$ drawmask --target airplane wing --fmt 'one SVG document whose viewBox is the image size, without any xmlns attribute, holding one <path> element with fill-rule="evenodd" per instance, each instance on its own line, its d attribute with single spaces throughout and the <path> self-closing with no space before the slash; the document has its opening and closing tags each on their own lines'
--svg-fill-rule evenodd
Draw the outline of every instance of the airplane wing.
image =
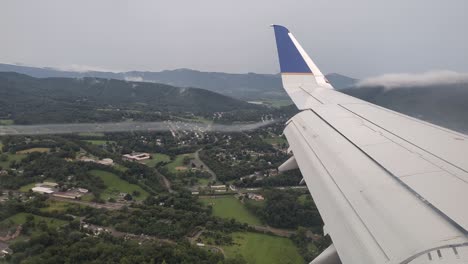
<svg viewBox="0 0 468 264">
<path fill-rule="evenodd" d="M 284 132 L 294 156 L 279 168 L 284 171 L 298 166 L 325 223 L 324 232 L 330 235 L 333 244 L 311 263 L 343 263 L 347 264 L 388 263 L 468 263 L 468 195 L 468 137 L 464 135 L 378 106 L 341 93 L 333 88 L 288 29 L 282 26 L 274 25 L 283 86 L 301 112 L 288 121 Z"/>
</svg>

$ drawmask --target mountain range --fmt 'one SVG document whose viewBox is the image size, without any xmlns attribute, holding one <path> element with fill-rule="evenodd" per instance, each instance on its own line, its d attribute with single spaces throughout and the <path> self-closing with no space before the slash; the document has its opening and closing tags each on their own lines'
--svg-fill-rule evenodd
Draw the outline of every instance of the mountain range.
<svg viewBox="0 0 468 264">
<path fill-rule="evenodd" d="M 149 72 L 133 71 L 117 73 L 109 72 L 84 72 L 62 71 L 54 69 L 30 67 L 7 64 L 0 64 L 0 71 L 17 72 L 40 78 L 49 77 L 62 77 L 58 78 L 36 79 L 22 75 L 12 75 L 22 80 L 21 87 L 26 84 L 30 86 L 39 85 L 41 90 L 21 90 L 15 91 L 16 95 L 22 94 L 25 98 L 37 97 L 44 98 L 45 94 L 37 94 L 37 91 L 47 91 L 53 94 L 55 90 L 65 98 L 65 92 L 73 98 L 87 98 L 93 102 L 101 104 L 119 104 L 126 100 L 133 103 L 140 102 L 151 105 L 154 109 L 202 112 L 217 111 L 230 111 L 234 109 L 256 109 L 252 104 L 248 104 L 237 99 L 252 101 L 257 100 L 271 100 L 288 98 L 282 87 L 280 76 L 273 74 L 234 74 L 214 72 L 203 72 L 186 69 L 156 72 Z M 447 85 L 430 85 L 423 87 L 402 87 L 391 89 L 377 86 L 373 87 L 360 87 L 356 85 L 359 80 L 338 74 L 328 74 L 327 77 L 334 87 L 345 93 L 393 110 L 445 127 L 466 133 L 468 132 L 468 83 L 462 83 Z M 5 97 L 5 92 L 14 93 L 4 89 L 12 84 L 10 79 L 0 78 L 0 110 L 7 114 L 8 106 L 12 103 L 22 101 L 17 98 L 10 102 L 12 97 Z M 204 89 L 186 89 L 174 87 L 169 85 L 181 87 L 199 87 Z M 150 96 L 152 89 L 159 89 Z M 6 72 L 0 76 L 5 77 Z M 53 100 L 57 100 L 56 94 Z"/>
<path fill-rule="evenodd" d="M 157 72 L 142 71 L 114 72 L 89 71 L 85 72 L 63 71 L 51 68 L 44 68 L 14 65 L 10 64 L 0 64 L 0 72 L 15 72 L 24 74 L 38 78 L 57 77 L 76 78 L 91 77 L 132 81 L 160 83 L 178 87 L 194 87 L 201 88 L 228 96 L 248 101 L 257 100 L 266 100 L 288 99 L 287 95 L 284 91 L 282 87 L 281 79 L 279 74 L 258 74 L 254 73 L 238 74 L 215 72 L 204 72 L 187 69 L 168 70 Z M 358 80 L 338 74 L 330 74 L 326 76 L 332 84 L 338 89 L 346 88 L 351 86 Z"/>
</svg>

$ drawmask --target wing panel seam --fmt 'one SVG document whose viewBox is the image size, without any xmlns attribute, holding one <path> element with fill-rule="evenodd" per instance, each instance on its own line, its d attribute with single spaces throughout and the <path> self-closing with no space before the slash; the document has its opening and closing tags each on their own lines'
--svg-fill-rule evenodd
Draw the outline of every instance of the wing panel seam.
<svg viewBox="0 0 468 264">
<path fill-rule="evenodd" d="M 332 181 L 338 189 L 356 216 L 365 228 L 370 236 L 381 251 L 387 260 L 391 260 L 387 254 L 374 236 L 371 231 L 363 220 L 345 194 L 335 180 L 327 168 L 322 161 L 319 156 L 314 150 L 308 141 L 300 131 L 301 131 L 297 126 L 295 122 L 293 122 L 294 125 L 296 129 L 302 137 L 305 142 L 314 155 L 320 163 L 326 172 L 328 176 Z M 323 120 L 317 113 L 313 112 L 322 120 Z M 324 122 L 329 125 L 326 121 Z M 333 127 L 331 128 L 335 130 Z"/>
<path fill-rule="evenodd" d="M 456 228 L 462 232 L 463 234 L 468 235 L 468 231 L 466 230 L 460 225 L 455 221 L 448 216 L 414 190 L 395 175 L 384 166 L 375 159 L 351 140 L 347 137 L 330 123 L 327 121 L 320 115 L 312 109 L 310 109 L 314 114 L 318 116 L 321 120 L 327 124 L 334 130 L 360 151 L 389 175 L 411 193 L 415 195 L 419 200 L 428 206 Z"/>
</svg>

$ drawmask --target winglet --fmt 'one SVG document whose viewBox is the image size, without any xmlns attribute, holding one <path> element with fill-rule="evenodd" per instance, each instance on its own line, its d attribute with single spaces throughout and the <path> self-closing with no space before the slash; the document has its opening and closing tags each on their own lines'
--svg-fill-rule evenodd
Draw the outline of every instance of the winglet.
<svg viewBox="0 0 468 264">
<path fill-rule="evenodd" d="M 288 75 L 298 75 L 296 74 L 314 76 L 310 79 L 314 82 L 327 88 L 332 88 L 322 73 L 289 30 L 285 27 L 280 25 L 271 25 L 274 29 L 281 72 L 283 76 Z"/>
<path fill-rule="evenodd" d="M 290 31 L 286 27 L 279 25 L 271 25 L 274 29 L 275 33 L 277 47 L 281 71 L 281 73 L 311 73 L 317 77 L 319 76 L 323 76 L 322 72 L 318 68 L 296 39 Z"/>
<path fill-rule="evenodd" d="M 312 73 L 312 71 L 290 37 L 290 33 L 287 28 L 279 25 L 271 25 L 274 29 L 275 34 L 278 53 L 281 73 Z"/>
</svg>

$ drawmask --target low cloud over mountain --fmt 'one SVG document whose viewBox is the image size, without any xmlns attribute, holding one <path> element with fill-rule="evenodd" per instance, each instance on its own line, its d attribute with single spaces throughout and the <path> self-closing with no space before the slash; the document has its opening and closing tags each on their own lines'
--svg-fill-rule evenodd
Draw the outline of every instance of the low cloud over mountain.
<svg viewBox="0 0 468 264">
<path fill-rule="evenodd" d="M 387 74 L 375 77 L 368 78 L 360 81 L 357 84 L 358 87 L 383 87 L 387 89 L 410 87 L 427 87 L 441 85 L 468 84 L 468 73 L 462 73 L 451 71 L 444 70 L 446 71 L 432 71 L 424 73 L 415 74 L 407 73 Z"/>
</svg>

